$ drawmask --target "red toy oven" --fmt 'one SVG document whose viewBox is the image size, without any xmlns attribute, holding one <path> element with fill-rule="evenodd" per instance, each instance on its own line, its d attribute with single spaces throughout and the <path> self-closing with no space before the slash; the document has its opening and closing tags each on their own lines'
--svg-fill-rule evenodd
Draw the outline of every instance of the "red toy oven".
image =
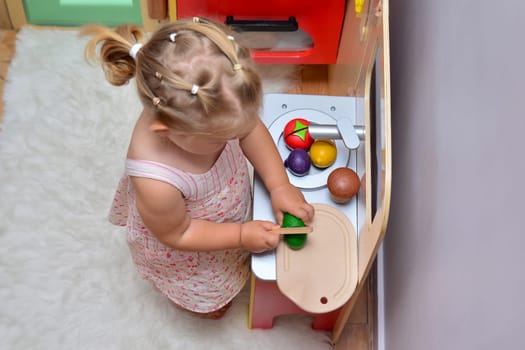
<svg viewBox="0 0 525 350">
<path fill-rule="evenodd" d="M 334 64 L 336 60 L 345 8 L 345 0 L 306 1 L 302 0 L 275 0 L 257 1 L 235 0 L 176 0 L 177 18 L 184 18 L 197 16 L 213 19 L 231 25 L 239 33 L 238 40 L 252 49 L 254 59 L 257 63 L 266 64 Z"/>
</svg>

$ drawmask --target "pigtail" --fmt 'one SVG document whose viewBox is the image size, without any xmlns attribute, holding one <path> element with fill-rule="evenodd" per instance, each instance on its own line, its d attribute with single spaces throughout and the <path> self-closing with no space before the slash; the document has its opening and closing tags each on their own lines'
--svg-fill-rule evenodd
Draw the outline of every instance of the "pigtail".
<svg viewBox="0 0 525 350">
<path fill-rule="evenodd" d="M 138 43 L 143 40 L 144 35 L 137 25 L 124 25 L 117 27 L 114 32 L 108 28 L 100 26 L 89 25 L 84 27 L 80 33 L 83 36 L 92 36 L 87 45 L 84 52 L 86 60 L 90 62 L 96 61 L 100 61 L 107 80 L 113 85 L 120 86 L 125 84 L 136 75 L 136 60 L 130 56 L 130 50 L 134 44 Z M 97 50 L 100 44 L 100 51 Z"/>
</svg>

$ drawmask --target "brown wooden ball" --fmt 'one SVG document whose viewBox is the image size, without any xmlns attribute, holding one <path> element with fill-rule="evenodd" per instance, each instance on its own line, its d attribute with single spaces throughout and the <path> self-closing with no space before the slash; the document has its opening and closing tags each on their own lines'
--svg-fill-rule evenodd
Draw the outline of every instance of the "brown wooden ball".
<svg viewBox="0 0 525 350">
<path fill-rule="evenodd" d="M 360 188 L 361 182 L 357 174 L 351 169 L 345 167 L 341 167 L 332 171 L 329 175 L 327 181 L 328 189 L 330 193 L 332 200 L 337 203 L 343 204 L 349 201 L 352 197 L 356 195 Z"/>
</svg>

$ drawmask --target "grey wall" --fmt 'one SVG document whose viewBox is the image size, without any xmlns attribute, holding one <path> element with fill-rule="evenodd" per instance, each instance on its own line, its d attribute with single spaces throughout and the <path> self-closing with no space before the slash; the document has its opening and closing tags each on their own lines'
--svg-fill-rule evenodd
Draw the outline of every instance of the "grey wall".
<svg viewBox="0 0 525 350">
<path fill-rule="evenodd" d="M 390 220 L 384 244 L 385 262 L 385 342 L 387 350 L 475 349 L 525 349 L 525 157 L 525 1 L 521 0 L 390 0 L 392 89 L 393 158 L 393 188 Z"/>
</svg>

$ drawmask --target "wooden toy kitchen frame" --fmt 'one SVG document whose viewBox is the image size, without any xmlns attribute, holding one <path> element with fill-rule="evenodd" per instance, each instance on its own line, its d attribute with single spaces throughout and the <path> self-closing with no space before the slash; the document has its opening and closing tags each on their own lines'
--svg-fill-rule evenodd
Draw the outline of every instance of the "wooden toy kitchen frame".
<svg viewBox="0 0 525 350">
<path fill-rule="evenodd" d="M 309 202 L 316 203 L 316 217 L 312 225 L 314 230 L 308 237 L 305 247 L 299 250 L 292 250 L 282 241 L 275 251 L 252 255 L 252 270 L 249 321 L 249 328 L 272 328 L 274 316 L 289 314 L 307 314 L 313 316 L 313 328 L 332 330 L 332 341 L 337 343 L 348 318 L 373 264 L 385 232 L 389 214 L 391 175 L 389 37 L 388 26 L 388 0 L 327 0 L 322 3 L 331 10 L 308 6 L 309 2 L 291 0 L 259 3 L 234 0 L 215 2 L 203 0 L 169 0 L 170 19 L 192 16 L 202 16 L 230 23 L 243 33 L 253 31 L 285 32 L 301 30 L 309 36 L 305 46 L 272 50 L 251 48 L 256 63 L 329 64 L 329 96 L 270 94 L 265 96 L 262 118 L 269 129 L 284 160 L 290 151 L 285 147 L 282 135 L 284 126 L 290 119 L 303 118 L 315 124 L 334 126 L 338 132 L 334 137 L 337 148 L 337 158 L 335 164 L 324 170 L 314 169 L 307 176 L 299 177 L 289 173 L 290 181 L 301 189 Z M 361 179 L 361 190 L 348 204 L 337 204 L 331 200 L 326 185 L 326 179 L 331 170 L 341 166 L 353 169 Z M 255 175 L 253 218 L 274 220 L 268 196 L 259 179 Z M 337 126 L 350 124 L 350 129 Z"/>
</svg>

